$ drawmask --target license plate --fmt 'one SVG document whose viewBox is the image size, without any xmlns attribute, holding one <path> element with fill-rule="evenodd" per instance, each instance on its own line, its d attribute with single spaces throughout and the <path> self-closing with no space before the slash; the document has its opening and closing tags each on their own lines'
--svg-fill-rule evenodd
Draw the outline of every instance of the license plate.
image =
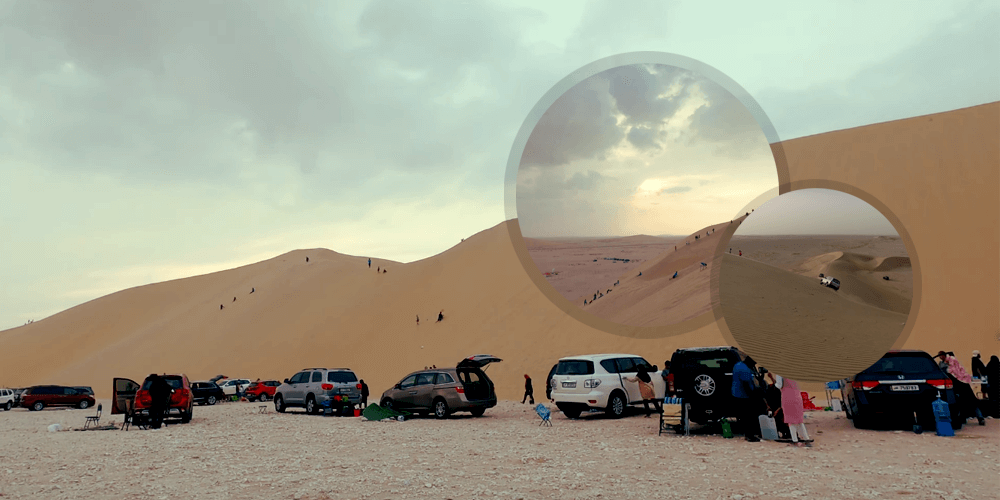
<svg viewBox="0 0 1000 500">
<path fill-rule="evenodd" d="M 350 388 L 341 388 L 339 391 L 342 393 L 348 393 L 350 392 Z"/>
<path fill-rule="evenodd" d="M 575 388 L 577 385 L 577 383 L 575 382 L 562 382 L 562 387 L 565 388 Z"/>
<path fill-rule="evenodd" d="M 892 385 L 891 388 L 892 391 L 918 391 L 920 386 L 915 385 Z"/>
</svg>

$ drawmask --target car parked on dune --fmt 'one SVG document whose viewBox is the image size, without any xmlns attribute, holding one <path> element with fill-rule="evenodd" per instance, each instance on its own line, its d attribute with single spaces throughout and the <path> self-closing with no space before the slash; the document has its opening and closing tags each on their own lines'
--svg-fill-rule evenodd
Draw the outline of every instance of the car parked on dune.
<svg viewBox="0 0 1000 500">
<path fill-rule="evenodd" d="M 214 405 L 219 401 L 225 399 L 226 395 L 220 387 L 215 382 L 207 381 L 197 381 L 191 383 L 192 396 L 195 403 L 206 405 Z"/>
<path fill-rule="evenodd" d="M 657 373 L 657 367 L 639 356 L 630 354 L 593 354 L 566 357 L 559 360 L 551 382 L 552 386 L 551 397 L 555 402 L 558 409 L 568 418 L 578 418 L 582 412 L 597 409 L 604 410 L 606 414 L 614 418 L 621 418 L 629 405 L 642 404 L 643 400 L 637 382 L 626 381 L 625 377 L 635 377 L 640 366 L 645 366 L 650 375 L 654 388 L 654 394 L 657 399 L 664 398 L 666 389 L 664 379 Z"/>
<path fill-rule="evenodd" d="M 440 368 L 416 371 L 407 375 L 398 383 L 383 393 L 380 400 L 380 405 L 387 408 L 403 410 L 424 415 L 433 413 L 436 418 L 443 419 L 456 412 L 469 412 L 476 417 L 482 416 L 488 408 L 496 407 L 497 399 L 494 385 L 483 369 L 491 363 L 503 361 L 493 355 L 474 355 L 460 361 L 455 368 Z"/>
<path fill-rule="evenodd" d="M 112 414 L 127 414 L 131 406 L 136 417 L 147 420 L 152 406 L 152 399 L 148 391 L 153 381 L 148 376 L 141 385 L 132 380 L 124 378 L 113 378 Z M 182 374 L 165 374 L 161 376 L 173 390 L 169 397 L 168 405 L 164 414 L 164 419 L 179 419 L 182 424 L 192 421 L 194 398 L 188 378 Z"/>
<path fill-rule="evenodd" d="M 282 383 L 273 379 L 260 382 L 252 382 L 246 390 L 245 393 L 248 400 L 252 402 L 258 400 L 264 402 L 268 401 L 274 397 L 277 389 Z"/>
<path fill-rule="evenodd" d="M 329 369 L 325 368 L 307 368 L 300 371 L 276 388 L 274 395 L 275 411 L 284 413 L 289 407 L 300 407 L 305 409 L 307 414 L 318 414 L 322 407 L 330 407 L 336 396 L 346 396 L 351 406 L 357 405 L 361 399 L 361 384 L 353 371 L 346 368 Z"/>
<path fill-rule="evenodd" d="M 67 406 L 85 409 L 95 404 L 94 397 L 83 390 L 72 387 L 49 385 L 28 387 L 21 395 L 21 406 L 36 412 L 51 406 Z"/>
<path fill-rule="evenodd" d="M 841 386 L 841 393 L 847 418 L 852 420 L 856 428 L 871 428 L 878 424 L 897 423 L 916 424 L 925 429 L 933 429 L 935 425 L 932 403 L 939 397 L 949 404 L 953 428 L 958 429 L 962 427 L 952 381 L 939 367 L 930 354 L 917 350 L 894 350 L 888 352 L 870 367 L 855 376 L 847 378 Z"/>
</svg>

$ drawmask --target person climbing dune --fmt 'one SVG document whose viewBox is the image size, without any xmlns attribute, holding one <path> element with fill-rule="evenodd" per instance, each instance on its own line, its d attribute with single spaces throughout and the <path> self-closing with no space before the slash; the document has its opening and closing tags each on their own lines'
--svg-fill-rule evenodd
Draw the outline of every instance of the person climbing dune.
<svg viewBox="0 0 1000 500">
<path fill-rule="evenodd" d="M 443 321 L 444 317 L 443 315 L 443 311 L 442 309 L 439 313 L 438 317 L 436 322 L 440 322 Z"/>
</svg>

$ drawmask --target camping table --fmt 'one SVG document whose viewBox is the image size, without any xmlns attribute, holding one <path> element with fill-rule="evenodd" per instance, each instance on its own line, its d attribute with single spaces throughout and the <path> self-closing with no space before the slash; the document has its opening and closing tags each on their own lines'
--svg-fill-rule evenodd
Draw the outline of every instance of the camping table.
<svg viewBox="0 0 1000 500">
<path fill-rule="evenodd" d="M 690 404 L 685 402 L 680 398 L 666 397 L 663 402 L 663 411 L 660 415 L 659 435 L 661 435 L 666 431 L 672 430 L 679 434 L 689 435 L 690 427 L 688 417 L 688 413 L 690 408 Z"/>
</svg>

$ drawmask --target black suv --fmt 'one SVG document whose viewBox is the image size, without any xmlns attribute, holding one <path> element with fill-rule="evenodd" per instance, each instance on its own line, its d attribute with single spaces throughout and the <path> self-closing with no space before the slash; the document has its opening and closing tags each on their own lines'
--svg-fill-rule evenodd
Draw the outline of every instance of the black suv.
<svg viewBox="0 0 1000 500">
<path fill-rule="evenodd" d="M 195 402 L 201 405 L 213 405 L 227 398 L 222 388 L 218 386 L 215 382 L 207 381 L 197 381 L 190 384 L 193 398 Z"/>
<path fill-rule="evenodd" d="M 852 419 L 856 428 L 870 428 L 879 420 L 895 419 L 908 423 L 913 423 L 915 413 L 919 425 L 924 428 L 934 429 L 934 420 L 932 402 L 936 400 L 938 395 L 949 404 L 954 429 L 961 428 L 952 381 L 938 366 L 927 352 L 916 350 L 888 351 L 879 361 L 862 372 L 845 380 L 841 388 L 847 418 Z"/>
<path fill-rule="evenodd" d="M 738 362 L 745 358 L 737 348 L 728 346 L 689 348 L 675 350 L 671 358 L 670 368 L 673 375 L 675 395 L 690 404 L 689 420 L 702 425 L 718 421 L 732 413 L 735 402 L 731 392 L 733 367 Z"/>
</svg>

